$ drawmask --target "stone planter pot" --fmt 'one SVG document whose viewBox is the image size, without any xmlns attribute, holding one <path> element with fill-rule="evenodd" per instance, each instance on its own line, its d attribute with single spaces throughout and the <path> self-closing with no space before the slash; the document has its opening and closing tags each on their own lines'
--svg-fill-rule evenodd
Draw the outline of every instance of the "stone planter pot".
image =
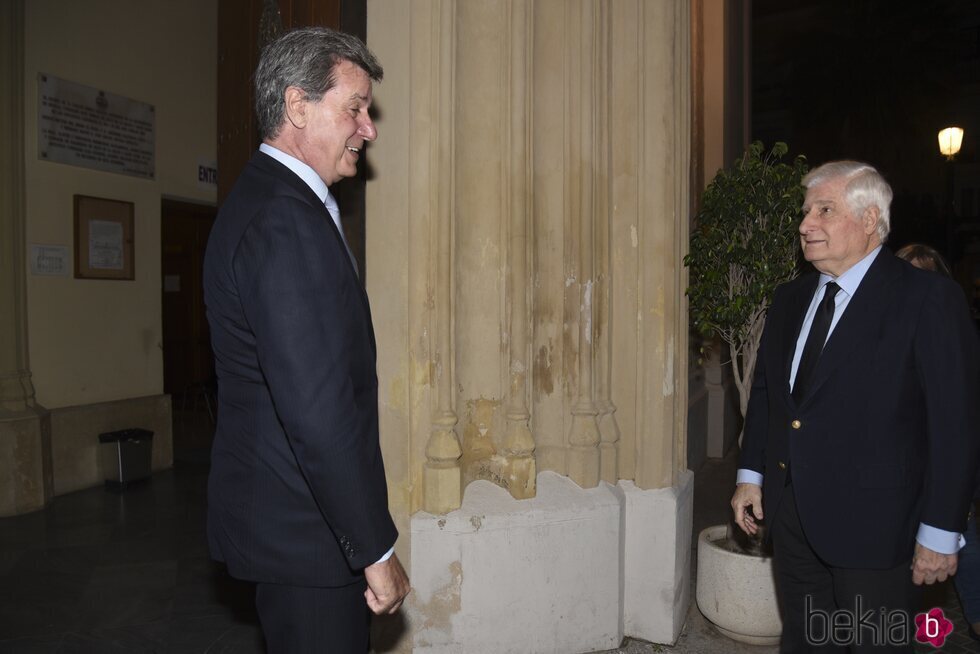
<svg viewBox="0 0 980 654">
<path fill-rule="evenodd" d="M 776 596 L 771 557 L 745 554 L 733 550 L 727 525 L 716 525 L 705 529 L 699 534 L 696 597 L 698 607 L 707 620 L 725 635 L 737 641 L 755 645 L 778 645 L 782 627 Z"/>
</svg>

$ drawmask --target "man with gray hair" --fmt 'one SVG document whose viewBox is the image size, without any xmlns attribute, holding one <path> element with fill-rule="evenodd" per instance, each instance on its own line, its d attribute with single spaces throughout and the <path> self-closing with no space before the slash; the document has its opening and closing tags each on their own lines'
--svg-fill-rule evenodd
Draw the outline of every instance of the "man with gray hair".
<svg viewBox="0 0 980 654">
<path fill-rule="evenodd" d="M 372 81 L 381 81 L 383 71 L 372 53 L 356 37 L 323 28 L 307 28 L 289 32 L 265 48 L 255 75 L 256 108 L 263 141 L 221 208 L 209 239 L 205 260 L 205 299 L 217 369 L 219 414 L 212 454 L 208 491 L 208 538 L 212 557 L 225 563 L 232 576 L 256 582 L 256 605 L 270 654 L 368 651 L 369 609 L 377 614 L 396 612 L 409 591 L 408 579 L 392 548 L 398 535 L 388 510 L 386 481 L 379 442 L 376 348 L 367 297 L 345 240 L 338 208 L 327 187 L 354 174 L 365 143 L 378 137 L 371 117 Z"/>
<path fill-rule="evenodd" d="M 915 621 L 921 585 L 941 581 L 954 573 L 972 494 L 978 450 L 978 346 L 961 289 L 948 278 L 912 267 L 882 246 L 889 232 L 892 189 L 873 166 L 844 160 L 819 166 L 803 179 L 806 193 L 799 233 L 804 256 L 816 269 L 776 289 L 765 325 L 747 413 L 736 489 L 732 501 L 736 524 L 752 535 L 765 515 L 773 546 L 776 581 L 783 621 L 781 651 L 911 651 L 911 633 L 936 634 L 929 620 Z"/>
</svg>

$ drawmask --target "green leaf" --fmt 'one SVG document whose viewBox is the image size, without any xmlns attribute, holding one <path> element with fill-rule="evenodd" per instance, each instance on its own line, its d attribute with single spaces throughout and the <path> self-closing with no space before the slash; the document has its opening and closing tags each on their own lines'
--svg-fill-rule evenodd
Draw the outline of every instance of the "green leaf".
<svg viewBox="0 0 980 654">
<path fill-rule="evenodd" d="M 718 172 L 703 194 L 701 209 L 695 218 L 689 253 L 683 260 L 690 270 L 690 285 L 687 290 L 692 322 L 697 330 L 707 335 L 735 334 L 737 348 L 748 336 L 749 321 L 761 308 L 768 306 L 776 286 L 798 275 L 798 230 L 804 193 L 801 181 L 808 169 L 805 157 L 798 155 L 789 164 L 782 161 L 790 149 L 784 142 L 777 142 L 768 153 L 761 142 L 756 141 L 728 168 Z"/>
</svg>

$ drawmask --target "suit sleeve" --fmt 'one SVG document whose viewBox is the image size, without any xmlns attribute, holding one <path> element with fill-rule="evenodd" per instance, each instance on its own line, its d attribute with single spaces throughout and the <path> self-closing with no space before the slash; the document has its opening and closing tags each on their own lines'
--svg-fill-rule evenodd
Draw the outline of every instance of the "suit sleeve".
<svg viewBox="0 0 980 654">
<path fill-rule="evenodd" d="M 746 413 L 738 467 L 739 471 L 748 470 L 764 476 L 769 414 L 768 393 L 765 359 L 767 342 L 770 330 L 770 321 L 768 316 L 760 342 Z M 776 304 L 775 297 L 769 312 L 770 317 Z"/>
<path fill-rule="evenodd" d="M 251 222 L 235 255 L 234 267 L 244 313 L 254 335 L 259 362 L 276 410 L 297 463 L 323 515 L 355 570 L 375 562 L 391 547 L 397 535 L 387 507 L 387 490 L 377 431 L 377 388 L 373 357 L 366 364 L 364 355 L 354 360 L 368 335 L 354 330 L 371 328 L 352 319 L 360 311 L 358 291 L 347 270 L 347 259 L 323 213 L 297 199 L 285 197 L 270 202 Z M 367 374 L 351 375 L 366 365 L 372 366 Z"/>
<path fill-rule="evenodd" d="M 916 330 L 914 348 L 916 370 L 925 400 L 929 455 L 929 464 L 921 519 L 922 523 L 942 530 L 960 533 L 964 531 L 970 502 L 974 490 L 978 449 L 978 416 L 977 405 L 980 394 L 980 371 L 977 334 L 968 314 L 962 291 L 954 282 L 942 279 L 925 301 Z"/>
</svg>

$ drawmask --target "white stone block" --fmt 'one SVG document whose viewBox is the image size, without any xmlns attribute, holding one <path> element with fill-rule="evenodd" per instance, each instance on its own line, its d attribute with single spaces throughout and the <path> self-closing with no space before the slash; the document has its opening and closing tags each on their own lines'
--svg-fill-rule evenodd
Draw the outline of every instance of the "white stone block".
<svg viewBox="0 0 980 654">
<path fill-rule="evenodd" d="M 680 475 L 676 487 L 642 491 L 631 481 L 620 481 L 618 486 L 624 505 L 623 627 L 625 635 L 659 643 L 674 644 L 679 636 L 691 599 L 690 577 L 691 537 L 693 525 L 693 473 L 688 470 Z"/>
<path fill-rule="evenodd" d="M 484 480 L 468 485 L 461 508 L 442 517 L 420 512 L 412 517 L 412 593 L 409 606 L 414 629 L 413 648 L 415 652 L 518 653 L 522 654 L 587 652 L 615 648 L 621 643 L 621 493 L 605 483 L 594 489 L 582 489 L 565 476 L 543 471 L 537 478 L 537 497 L 516 501 L 504 490 Z"/>
</svg>

